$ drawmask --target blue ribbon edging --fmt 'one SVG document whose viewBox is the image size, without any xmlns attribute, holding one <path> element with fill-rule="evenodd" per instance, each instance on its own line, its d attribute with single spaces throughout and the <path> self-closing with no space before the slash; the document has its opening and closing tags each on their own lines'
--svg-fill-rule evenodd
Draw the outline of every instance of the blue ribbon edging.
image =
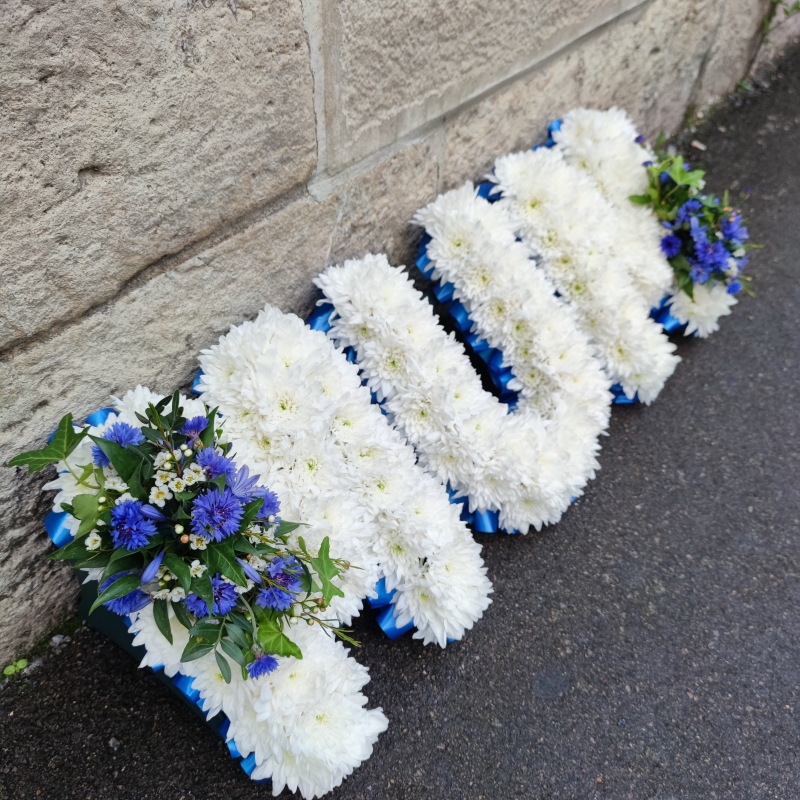
<svg viewBox="0 0 800 800">
<path fill-rule="evenodd" d="M 193 678 L 179 672 L 170 680 L 163 672 L 163 664 L 150 668 L 180 696 L 190 705 L 196 707 L 202 715 L 207 725 L 218 733 L 224 740 L 230 725 L 228 718 L 221 712 L 210 720 L 206 719 L 200 692 L 193 687 Z M 99 615 L 105 610 L 107 615 L 102 625 L 94 625 L 87 612 L 84 619 L 133 655 L 134 649 L 127 628 L 132 624 L 128 617 L 121 617 L 101 608 L 94 613 Z M 74 539 L 67 526 L 69 516 L 66 512 L 50 511 L 44 521 L 44 527 L 49 537 L 55 546 L 61 548 Z M 240 765 L 249 778 L 256 766 L 255 753 L 243 758 L 236 747 L 235 742 L 231 740 L 226 742 L 229 752 L 233 758 L 240 759 Z M 103 408 L 89 415 L 86 419 L 86 424 L 97 427 L 105 423 L 111 413 L 116 411 L 112 408 Z M 202 372 L 198 372 L 192 387 L 194 392 Z M 255 780 L 256 783 L 272 783 L 270 778 Z M 89 598 L 87 610 L 94 598 Z M 76 577 L 80 574 L 76 571 Z"/>
</svg>

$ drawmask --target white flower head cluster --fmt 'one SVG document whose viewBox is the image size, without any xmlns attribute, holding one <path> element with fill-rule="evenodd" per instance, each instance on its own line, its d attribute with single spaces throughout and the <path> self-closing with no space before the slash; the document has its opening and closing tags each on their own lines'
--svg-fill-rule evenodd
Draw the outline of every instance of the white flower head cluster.
<svg viewBox="0 0 800 800">
<path fill-rule="evenodd" d="M 699 338 L 705 338 L 719 329 L 719 317 L 729 315 L 733 306 L 738 302 L 735 295 L 729 294 L 724 283 L 709 283 L 703 284 L 696 283 L 693 287 L 693 298 L 689 297 L 685 292 L 676 290 L 669 300 L 670 313 L 682 323 L 687 325 L 685 335 L 691 335 L 695 333 Z"/>
<path fill-rule="evenodd" d="M 592 176 L 607 199 L 623 212 L 630 238 L 638 242 L 641 259 L 638 275 L 652 279 L 654 305 L 666 294 L 672 294 L 670 301 L 672 315 L 686 325 L 685 336 L 695 334 L 703 339 L 719 329 L 719 317 L 730 314 L 737 301 L 734 295 L 728 294 L 724 286 L 712 284 L 694 286 L 694 300 L 674 286 L 671 268 L 658 245 L 665 232 L 649 207 L 636 206 L 628 198 L 632 195 L 644 194 L 648 187 L 647 173 L 643 166 L 645 161 L 655 159 L 651 152 L 636 142 L 639 134 L 624 110 L 616 108 L 600 111 L 582 108 L 570 111 L 563 119 L 561 129 L 553 133 L 553 137 L 563 151 L 567 161 Z M 659 259 L 668 270 L 655 267 Z M 631 258 L 627 263 L 636 264 Z"/>
<path fill-rule="evenodd" d="M 200 693 L 203 708 L 209 719 L 221 711 L 228 717 L 230 724 L 226 735 L 244 758 L 254 752 L 256 764 L 252 779 L 271 778 L 273 795 L 277 796 L 286 787 L 308 799 L 321 796 L 333 789 L 369 756 L 379 735 L 387 729 L 388 722 L 381 708 L 366 710 L 367 699 L 361 691 L 369 680 L 368 671 L 348 655 L 343 645 L 318 627 L 296 622 L 289 632 L 290 638 L 302 649 L 303 659 L 277 657 L 278 667 L 270 673 L 254 679 L 243 680 L 238 665 L 229 661 L 232 682 L 226 683 L 213 656 L 209 655 L 182 664 L 180 657 L 189 635 L 168 607 L 174 643 L 169 643 L 157 628 L 151 605 L 132 615 L 131 633 L 135 634 L 134 645 L 144 645 L 147 652 L 141 666 L 162 666 L 170 678 L 180 672 L 193 678 L 193 688 Z"/>
<path fill-rule="evenodd" d="M 509 530 L 524 530 L 557 520 L 569 504 L 571 490 L 568 485 L 570 451 L 556 447 L 552 427 L 533 406 L 512 415 L 495 397 L 484 391 L 460 343 L 443 331 L 431 309 L 402 270 L 391 266 L 384 255 L 370 255 L 329 269 L 315 280 L 336 310 L 329 335 L 340 344 L 353 346 L 367 383 L 381 401 L 394 425 L 415 445 L 422 465 L 459 493 L 468 497 L 470 510 L 499 510 L 501 526 Z M 582 453 L 584 464 L 593 464 L 594 450 Z M 585 483 L 585 476 L 573 482 Z"/>
<path fill-rule="evenodd" d="M 669 291 L 673 280 L 672 270 L 659 245 L 663 232 L 651 208 L 634 205 L 628 198 L 635 194 L 644 194 L 649 186 L 644 162 L 653 160 L 653 155 L 636 141 L 639 134 L 623 109 L 613 108 L 603 111 L 580 108 L 571 111 L 564 116 L 560 130 L 554 131 L 552 135 L 567 162 L 591 176 L 614 211 L 606 224 L 614 226 L 613 252 L 628 268 L 634 285 L 651 306 L 656 306 Z"/>
<path fill-rule="evenodd" d="M 329 535 L 332 552 L 359 568 L 348 570 L 341 587 L 346 597 L 333 599 L 330 610 L 346 625 L 382 575 L 389 590 L 396 589 L 394 601 L 401 625 L 413 620 L 416 638 L 446 646 L 447 640 L 461 638 L 488 606 L 491 587 L 477 546 L 439 481 L 416 465 L 415 453 L 388 424 L 358 376 L 358 371 L 323 333 L 310 330 L 300 319 L 269 306 L 254 320 L 234 328 L 200 358 L 203 375 L 199 386 L 209 407 L 218 406 L 225 419 L 225 432 L 233 445 L 236 461 L 257 472 L 281 499 L 283 517 L 310 525 L 297 530 L 312 548 Z"/>
<path fill-rule="evenodd" d="M 445 194 L 416 214 L 414 221 L 424 227 L 431 238 L 426 251 L 434 266 L 433 277 L 454 284 L 454 296 L 465 305 L 475 330 L 493 347 L 502 350 L 505 365 L 511 367 L 515 376 L 508 387 L 521 393 L 517 413 L 546 421 L 545 452 L 560 455 L 540 464 L 541 474 L 534 485 L 547 486 L 542 500 L 555 496 L 559 502 L 542 520 L 531 519 L 528 525 L 557 520 L 565 503 L 578 494 L 597 469 L 598 436 L 607 428 L 610 410 L 609 382 L 586 335 L 580 330 L 572 308 L 557 296 L 550 278 L 534 263 L 529 245 L 516 239 L 513 221 L 505 208 L 479 197 L 471 183 Z M 497 446 L 506 446 L 502 437 Z"/>
<path fill-rule="evenodd" d="M 552 280 L 561 296 L 573 305 L 580 328 L 593 342 L 612 382 L 620 384 L 627 397 L 633 398 L 637 392 L 641 401 L 648 404 L 654 400 L 680 360 L 674 353 L 675 348 L 657 324 L 649 318 L 650 303 L 634 285 L 628 268 L 615 252 L 614 240 L 619 228 L 619 217 L 588 175 L 567 163 L 558 147 L 506 155 L 496 162 L 494 178 L 503 194 L 502 205 L 513 215 L 515 228 L 540 258 L 540 265 Z"/>
</svg>

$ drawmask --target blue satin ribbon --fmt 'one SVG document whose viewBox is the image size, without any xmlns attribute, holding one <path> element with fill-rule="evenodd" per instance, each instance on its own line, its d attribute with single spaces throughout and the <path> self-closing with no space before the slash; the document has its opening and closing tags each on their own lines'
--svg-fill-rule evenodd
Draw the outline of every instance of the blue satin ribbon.
<svg viewBox="0 0 800 800">
<path fill-rule="evenodd" d="M 70 516 L 65 512 L 50 511 L 44 521 L 44 527 L 49 537 L 55 546 L 60 548 L 71 542 L 73 538 L 72 534 L 67 527 L 67 522 Z"/>
<path fill-rule="evenodd" d="M 389 605 L 394 597 L 396 590 L 387 591 L 385 578 L 382 578 L 377 582 L 375 587 L 376 597 L 372 598 L 367 598 L 368 602 L 373 609 L 377 609 Z"/>
<path fill-rule="evenodd" d="M 380 627 L 383 631 L 393 641 L 414 628 L 413 620 L 402 626 L 398 626 L 396 621 L 394 605 L 389 605 L 378 615 L 377 620 Z"/>
<path fill-rule="evenodd" d="M 681 333 L 685 332 L 688 323 L 683 323 L 671 314 L 669 304 L 670 296 L 666 295 L 660 302 L 658 306 L 651 309 L 650 317 L 660 324 L 661 324 L 666 334 Z M 691 335 L 697 336 L 696 331 Z"/>
<path fill-rule="evenodd" d="M 192 382 L 191 389 L 192 393 L 197 395 L 201 394 L 199 387 L 199 385 L 204 373 L 203 373 L 202 369 L 198 369 L 197 373 L 196 373 Z"/>
</svg>

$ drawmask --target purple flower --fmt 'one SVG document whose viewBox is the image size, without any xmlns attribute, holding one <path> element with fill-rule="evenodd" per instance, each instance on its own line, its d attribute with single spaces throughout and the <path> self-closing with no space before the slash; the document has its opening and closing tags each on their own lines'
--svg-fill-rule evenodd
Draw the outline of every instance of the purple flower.
<svg viewBox="0 0 800 800">
<path fill-rule="evenodd" d="M 102 437 L 103 439 L 117 443 L 124 447 L 130 444 L 135 445 L 141 444 L 145 439 L 141 431 L 123 422 L 116 422 L 109 427 L 104 433 Z M 102 467 L 106 467 L 110 464 L 110 460 L 96 443 L 92 448 L 92 455 L 95 465 Z"/>
<path fill-rule="evenodd" d="M 153 580 L 156 576 L 163 560 L 165 552 L 161 551 L 150 563 L 145 569 L 142 575 L 142 584 L 146 584 Z"/>
<path fill-rule="evenodd" d="M 692 213 L 699 211 L 702 207 L 702 203 L 695 199 L 690 199 L 679 208 L 676 218 L 676 224 L 684 224 L 689 222 L 692 217 Z"/>
<path fill-rule="evenodd" d="M 736 294 L 742 289 L 742 285 L 738 279 L 735 279 L 729 283 L 727 287 L 727 293 L 732 294 Z"/>
<path fill-rule="evenodd" d="M 147 519 L 142 512 L 142 503 L 137 500 L 127 500 L 113 507 L 111 514 L 111 536 L 115 547 L 126 547 L 129 551 L 145 546 L 149 543 L 149 537 L 156 534 L 156 528 L 153 522 Z"/>
<path fill-rule="evenodd" d="M 212 479 L 224 475 L 226 479 L 226 484 L 233 484 L 236 474 L 236 467 L 233 461 L 219 454 L 213 448 L 205 448 L 198 453 L 196 461 L 206 472 L 209 478 Z"/>
<path fill-rule="evenodd" d="M 192 529 L 195 534 L 210 537 L 217 543 L 238 532 L 243 515 L 243 506 L 228 487 L 223 490 L 214 489 L 206 492 L 195 499 L 192 508 Z"/>
<path fill-rule="evenodd" d="M 246 576 L 251 580 L 259 584 L 263 583 L 261 576 L 256 569 L 243 559 L 237 557 L 237 561 L 242 568 Z"/>
<path fill-rule="evenodd" d="M 208 419 L 204 416 L 196 416 L 186 421 L 179 432 L 187 437 L 187 442 L 188 446 L 193 447 L 202 433 L 208 427 Z"/>
<path fill-rule="evenodd" d="M 257 678 L 272 671 L 278 667 L 278 661 L 272 655 L 266 654 L 262 654 L 247 666 L 248 675 L 252 678 Z"/>
<path fill-rule="evenodd" d="M 235 585 L 224 580 L 219 573 L 211 579 L 214 599 L 213 608 L 213 613 L 219 615 L 226 615 L 235 607 L 238 597 Z M 190 593 L 185 599 L 185 603 L 189 611 L 197 618 L 208 616 L 208 604 L 194 593 Z"/>
<path fill-rule="evenodd" d="M 143 516 L 156 522 L 167 522 L 168 518 L 159 510 L 155 507 L 145 503 L 141 508 Z"/>
<path fill-rule="evenodd" d="M 677 235 L 671 234 L 663 237 L 660 245 L 663 252 L 667 258 L 671 258 L 675 256 L 680 252 L 681 246 L 681 241 Z"/>
<path fill-rule="evenodd" d="M 260 475 L 250 476 L 249 469 L 246 465 L 240 468 L 236 474 L 235 478 L 230 486 L 231 492 L 238 498 L 246 503 L 252 501 L 256 495 L 255 487 Z"/>
<path fill-rule="evenodd" d="M 121 616 L 125 616 L 141 609 L 145 607 L 150 601 L 149 595 L 139 589 L 135 590 L 121 597 L 109 601 L 103 604 L 111 611 Z M 102 583 L 99 588 L 98 594 L 100 594 L 113 584 L 117 579 L 132 573 L 132 571 L 123 571 L 112 576 Z"/>
</svg>

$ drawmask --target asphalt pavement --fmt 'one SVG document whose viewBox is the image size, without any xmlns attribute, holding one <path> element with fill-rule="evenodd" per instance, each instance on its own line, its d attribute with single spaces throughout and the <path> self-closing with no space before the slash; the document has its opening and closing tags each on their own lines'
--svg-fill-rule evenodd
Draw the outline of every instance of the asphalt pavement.
<svg viewBox="0 0 800 800">
<path fill-rule="evenodd" d="M 751 257 L 754 297 L 744 297 L 710 340 L 681 340 L 681 364 L 653 406 L 616 407 L 602 453 L 600 473 L 559 524 L 530 536 L 478 535 L 496 592 L 490 610 L 465 640 L 440 650 L 405 637 L 392 643 L 376 628 L 374 612 L 365 612 L 355 628 L 362 645 L 356 657 L 369 667 L 373 681 L 365 688 L 373 706 L 381 705 L 391 721 L 370 758 L 330 797 L 334 799 L 593 798 L 672 800 L 679 798 L 795 798 L 800 796 L 800 536 L 800 382 L 800 52 L 797 47 L 767 80 L 730 98 L 679 141 L 693 165 L 708 168 L 708 190 L 733 189 L 732 197 L 744 206 L 752 239 L 765 245 Z M 46 646 L 34 670 L 6 683 L 0 692 L 0 800 L 26 797 L 204 800 L 270 797 L 268 788 L 251 784 L 218 738 L 154 677 L 100 635 L 84 626 L 58 647 Z"/>
</svg>

